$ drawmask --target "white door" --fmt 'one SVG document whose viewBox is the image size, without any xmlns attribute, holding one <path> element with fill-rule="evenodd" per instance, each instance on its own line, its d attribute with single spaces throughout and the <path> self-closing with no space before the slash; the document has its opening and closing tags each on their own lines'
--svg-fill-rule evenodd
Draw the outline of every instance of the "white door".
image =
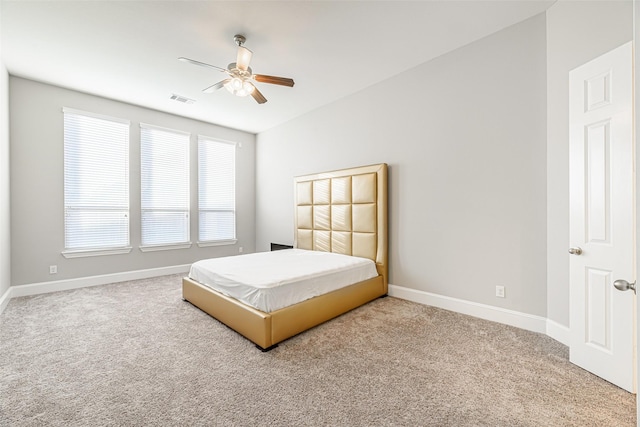
<svg viewBox="0 0 640 427">
<path fill-rule="evenodd" d="M 570 325 L 570 361 L 630 392 L 635 392 L 635 295 L 633 291 L 622 292 L 614 288 L 614 281 L 621 279 L 635 282 L 635 197 L 635 183 L 632 105 L 632 44 L 630 42 L 577 68 L 570 73 Z"/>
</svg>

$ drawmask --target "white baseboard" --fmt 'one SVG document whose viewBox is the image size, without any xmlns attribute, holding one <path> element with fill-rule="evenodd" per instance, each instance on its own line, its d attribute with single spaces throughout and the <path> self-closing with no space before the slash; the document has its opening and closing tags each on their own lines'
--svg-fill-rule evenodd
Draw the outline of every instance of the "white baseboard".
<svg viewBox="0 0 640 427">
<path fill-rule="evenodd" d="M 0 315 L 4 310 L 12 298 L 54 292 L 107 284 L 125 281 L 142 279 L 166 275 L 188 273 L 191 264 L 181 265 L 109 274 L 79 278 L 12 286 L 0 297 Z"/>
<path fill-rule="evenodd" d="M 543 317 L 492 306 L 435 294 L 403 287 L 394 285 L 389 285 L 389 295 L 395 297 L 456 312 L 496 322 L 513 326 L 530 331 L 547 334 L 549 320 Z"/>
<path fill-rule="evenodd" d="M 554 321 L 549 319 L 547 319 L 546 335 L 567 346 L 571 345 L 570 344 L 570 330 L 569 328 Z"/>
</svg>

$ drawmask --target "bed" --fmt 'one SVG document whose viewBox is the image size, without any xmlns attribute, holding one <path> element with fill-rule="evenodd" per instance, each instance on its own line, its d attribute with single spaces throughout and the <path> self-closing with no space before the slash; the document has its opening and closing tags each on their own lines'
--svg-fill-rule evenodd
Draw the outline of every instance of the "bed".
<svg viewBox="0 0 640 427">
<path fill-rule="evenodd" d="M 229 292 L 216 290 L 204 283 L 207 279 L 192 272 L 188 277 L 183 278 L 182 291 L 184 299 L 236 331 L 254 343 L 263 351 L 271 350 L 280 342 L 384 295 L 388 292 L 387 215 L 387 164 L 377 164 L 367 166 L 302 176 L 294 178 L 294 249 L 290 252 L 306 256 L 308 251 L 338 254 L 360 259 L 371 260 L 375 270 L 372 277 L 315 295 L 292 304 L 279 304 L 277 298 L 269 305 L 263 307 L 250 300 L 244 302 L 231 296 Z M 213 264 L 209 271 L 214 274 L 224 257 L 201 262 Z M 252 258 L 247 255 L 229 257 L 234 262 Z M 286 256 L 286 251 L 276 251 L 283 253 L 278 255 L 263 253 L 273 259 Z M 270 260 L 262 260 L 267 277 L 267 266 L 272 264 Z M 276 282 L 280 280 L 276 270 Z"/>
</svg>

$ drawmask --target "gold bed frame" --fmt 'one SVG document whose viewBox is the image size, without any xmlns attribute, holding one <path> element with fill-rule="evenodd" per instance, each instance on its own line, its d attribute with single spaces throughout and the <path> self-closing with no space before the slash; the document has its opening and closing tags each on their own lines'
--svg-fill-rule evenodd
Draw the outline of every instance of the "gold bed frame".
<svg viewBox="0 0 640 427">
<path fill-rule="evenodd" d="M 183 298 L 252 341 L 264 351 L 275 347 L 278 343 L 386 294 L 388 290 L 387 164 L 373 165 L 303 176 L 294 178 L 295 212 L 294 224 L 295 228 L 294 247 L 311 250 L 328 251 L 373 259 L 376 264 L 378 276 L 296 304 L 269 313 L 263 312 L 224 295 L 187 277 L 183 278 Z"/>
</svg>

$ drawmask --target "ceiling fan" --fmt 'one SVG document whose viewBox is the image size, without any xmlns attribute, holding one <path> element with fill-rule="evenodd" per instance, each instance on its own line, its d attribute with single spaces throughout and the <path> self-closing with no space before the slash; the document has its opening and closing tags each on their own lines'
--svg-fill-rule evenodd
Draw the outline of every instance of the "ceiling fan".
<svg viewBox="0 0 640 427">
<path fill-rule="evenodd" d="M 249 64 L 253 52 L 243 46 L 247 39 L 242 35 L 235 35 L 234 40 L 238 47 L 237 58 L 235 63 L 230 63 L 226 69 L 184 57 L 179 57 L 178 60 L 200 66 L 214 69 L 227 74 L 227 78 L 204 89 L 203 93 L 210 93 L 224 86 L 231 93 L 238 96 L 244 96 L 251 95 L 260 105 L 268 101 L 255 85 L 255 82 L 267 83 L 290 87 L 294 87 L 294 80 L 289 78 L 279 77 L 260 74 L 253 74 Z"/>
</svg>

